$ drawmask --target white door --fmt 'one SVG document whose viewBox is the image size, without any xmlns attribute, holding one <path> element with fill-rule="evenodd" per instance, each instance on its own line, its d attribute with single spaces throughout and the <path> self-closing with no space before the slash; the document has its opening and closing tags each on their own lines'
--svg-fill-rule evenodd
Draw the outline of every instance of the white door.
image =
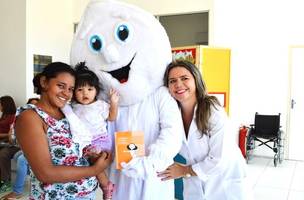
<svg viewBox="0 0 304 200">
<path fill-rule="evenodd" d="M 301 160 L 304 161 L 304 101 L 304 46 L 296 46 L 290 48 L 290 86 L 289 113 L 289 126 L 287 126 L 289 129 L 288 134 L 289 132 L 289 155 L 289 159 Z"/>
</svg>

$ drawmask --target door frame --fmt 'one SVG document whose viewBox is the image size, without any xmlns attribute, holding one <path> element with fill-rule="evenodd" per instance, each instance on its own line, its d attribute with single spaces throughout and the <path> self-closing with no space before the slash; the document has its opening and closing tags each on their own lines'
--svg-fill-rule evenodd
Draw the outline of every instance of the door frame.
<svg viewBox="0 0 304 200">
<path fill-rule="evenodd" d="M 304 49 L 304 45 L 290 45 L 288 48 L 288 87 L 287 104 L 286 123 L 286 131 L 284 145 L 284 152 L 285 158 L 289 159 L 290 155 L 289 156 L 290 144 L 290 129 L 291 111 L 291 104 L 292 96 L 291 98 L 292 84 L 292 51 L 293 49 L 297 49 L 299 48 Z"/>
</svg>

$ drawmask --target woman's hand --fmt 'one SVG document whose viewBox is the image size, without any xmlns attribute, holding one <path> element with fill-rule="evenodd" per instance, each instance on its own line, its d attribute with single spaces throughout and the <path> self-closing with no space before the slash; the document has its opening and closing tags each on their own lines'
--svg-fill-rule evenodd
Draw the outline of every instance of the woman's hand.
<svg viewBox="0 0 304 200">
<path fill-rule="evenodd" d="M 112 158 L 112 154 L 109 152 L 101 152 L 98 156 L 97 158 L 96 156 L 96 161 L 94 162 L 94 166 L 98 175 L 100 173 L 102 172 L 110 165 L 113 160 Z"/>
<path fill-rule="evenodd" d="M 161 180 L 164 181 L 172 179 L 175 179 L 183 177 L 187 174 L 189 170 L 189 166 L 184 165 L 179 163 L 174 163 L 165 170 L 161 172 L 158 172 L 158 177 L 161 177 Z"/>
<path fill-rule="evenodd" d="M 16 142 L 14 140 L 13 127 L 11 128 L 10 129 L 8 133 L 8 140 L 11 145 L 12 145 Z"/>
</svg>

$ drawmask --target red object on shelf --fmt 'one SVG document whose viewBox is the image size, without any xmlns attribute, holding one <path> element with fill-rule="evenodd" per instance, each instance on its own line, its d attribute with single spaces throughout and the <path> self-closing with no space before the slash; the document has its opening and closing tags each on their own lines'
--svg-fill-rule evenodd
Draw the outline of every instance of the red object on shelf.
<svg viewBox="0 0 304 200">
<path fill-rule="evenodd" d="M 245 159 L 246 157 L 246 138 L 248 130 L 249 129 L 245 126 L 241 126 L 239 130 L 239 147 L 244 157 Z"/>
</svg>

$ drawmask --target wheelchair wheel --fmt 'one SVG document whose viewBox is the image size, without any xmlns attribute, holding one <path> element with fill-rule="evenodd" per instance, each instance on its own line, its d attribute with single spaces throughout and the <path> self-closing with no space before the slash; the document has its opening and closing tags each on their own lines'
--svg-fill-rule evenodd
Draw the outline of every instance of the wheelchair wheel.
<svg viewBox="0 0 304 200">
<path fill-rule="evenodd" d="M 284 144 L 282 143 L 284 143 L 283 139 L 280 138 L 279 140 L 278 149 L 278 159 L 280 164 L 283 162 L 284 158 Z"/>
<path fill-rule="evenodd" d="M 252 157 L 252 152 L 254 148 L 254 138 L 251 136 L 247 136 L 246 147 L 246 159 L 247 165 L 249 161 Z"/>
<path fill-rule="evenodd" d="M 276 168 L 279 160 L 279 157 L 277 153 L 274 155 L 274 165 Z"/>
</svg>

